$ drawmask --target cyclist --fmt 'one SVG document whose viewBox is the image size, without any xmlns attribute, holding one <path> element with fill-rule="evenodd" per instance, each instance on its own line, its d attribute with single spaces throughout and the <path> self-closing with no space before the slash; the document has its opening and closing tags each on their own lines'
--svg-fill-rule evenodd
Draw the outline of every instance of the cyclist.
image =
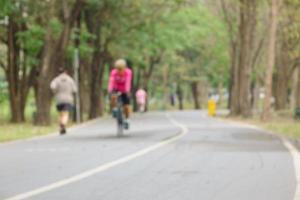
<svg viewBox="0 0 300 200">
<path fill-rule="evenodd" d="M 147 94 L 145 90 L 141 87 L 137 90 L 136 95 L 136 99 L 139 109 L 139 111 L 142 112 L 140 113 L 145 112 L 145 107 L 147 98 Z"/>
<path fill-rule="evenodd" d="M 77 91 L 77 88 L 74 80 L 68 75 L 66 70 L 62 68 L 59 69 L 60 74 L 51 82 L 50 87 L 53 92 L 54 93 L 57 104 L 57 109 L 59 113 L 59 117 L 60 133 L 62 135 L 66 133 L 66 127 L 68 123 L 69 119 L 69 113 L 73 107 L 74 101 L 74 93 L 78 92 Z"/>
<path fill-rule="evenodd" d="M 117 99 L 118 97 L 114 94 L 118 93 L 121 97 L 122 102 L 124 107 L 123 107 L 125 118 L 125 127 L 129 127 L 129 119 L 131 110 L 130 105 L 130 94 L 131 88 L 132 74 L 132 70 L 127 67 L 127 62 L 123 59 L 119 59 L 115 62 L 114 66 L 115 68 L 111 71 L 109 81 L 108 87 L 108 91 L 111 95 L 111 105 L 113 113 L 114 114 L 116 113 Z"/>
</svg>

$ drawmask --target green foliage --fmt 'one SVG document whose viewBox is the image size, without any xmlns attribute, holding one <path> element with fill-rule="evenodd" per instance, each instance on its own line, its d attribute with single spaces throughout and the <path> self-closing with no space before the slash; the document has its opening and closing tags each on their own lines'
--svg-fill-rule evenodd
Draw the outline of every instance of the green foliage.
<svg viewBox="0 0 300 200">
<path fill-rule="evenodd" d="M 42 27 L 36 24 L 32 24 L 26 31 L 20 32 L 18 34 L 18 38 L 23 48 L 26 53 L 27 57 L 27 64 L 30 66 L 36 66 L 38 63 L 37 57 L 44 43 L 44 39 L 45 31 Z"/>
<path fill-rule="evenodd" d="M 185 75 L 190 81 L 200 80 L 204 78 L 208 79 L 212 86 L 216 86 L 219 82 L 226 84 L 229 77 L 224 76 L 224 74 L 229 74 L 229 56 L 227 52 L 228 46 L 227 35 L 225 27 L 222 21 L 221 21 L 200 4 L 199 6 L 189 7 L 184 10 L 180 13 L 178 13 L 174 21 L 184 20 L 182 27 L 184 31 L 183 33 L 184 37 L 180 43 L 183 44 L 178 54 L 183 57 L 185 61 L 185 65 L 188 66 Z"/>
<path fill-rule="evenodd" d="M 4 103 L 3 102 L 8 100 L 7 86 L 6 82 L 0 80 L 0 104 Z"/>
<path fill-rule="evenodd" d="M 51 18 L 53 19 L 50 19 L 49 24 L 49 28 L 50 26 L 51 33 L 54 38 L 58 38 L 60 36 L 62 29 L 62 23 L 58 20 L 60 19 L 55 18 Z"/>
<path fill-rule="evenodd" d="M 175 76 L 177 72 L 186 77 L 184 81 L 207 78 L 215 87 L 220 81 L 224 84 L 228 84 L 229 75 L 224 75 L 229 73 L 229 62 L 227 33 L 225 26 L 221 20 L 215 16 L 211 14 L 209 10 L 200 3 L 196 3 L 192 5 L 181 5 L 182 1 L 178 2 L 174 1 L 172 5 L 161 6 L 158 14 L 152 9 L 156 3 L 146 7 L 140 2 L 141 8 L 136 12 L 129 11 L 126 16 L 132 14 L 131 18 L 143 19 L 142 24 L 137 20 L 126 21 L 122 18 L 122 27 L 125 31 L 119 31 L 123 34 L 118 35 L 117 39 L 111 46 L 111 51 L 116 53 L 117 57 L 128 57 L 137 65 L 143 69 L 147 66 L 150 58 L 163 56 L 161 65 L 165 63 L 171 66 L 170 71 L 170 76 Z M 148 12 L 152 12 L 156 16 L 148 16 Z M 188 58 L 191 53 L 193 58 Z M 183 57 L 184 59 L 177 58 L 179 56 Z M 161 69 L 157 69 L 161 74 Z M 132 28 L 134 23 L 136 27 Z M 136 15 L 140 18 L 135 17 Z"/>
<path fill-rule="evenodd" d="M 11 13 L 14 9 L 13 2 L 10 0 L 0 0 L 0 18 L 3 18 Z"/>
<path fill-rule="evenodd" d="M 82 29 L 79 33 L 79 30 L 74 29 L 71 36 L 72 41 L 74 41 L 77 39 L 79 39 L 79 50 L 80 58 L 90 58 L 94 50 L 89 43 L 96 38 L 95 37 L 95 36 L 87 31 L 86 28 L 82 28 Z M 75 47 L 76 49 L 75 42 L 70 43 L 67 50 L 67 55 L 68 59 L 72 60 L 74 55 Z"/>
<path fill-rule="evenodd" d="M 289 46 L 289 54 L 291 59 L 300 59 L 300 45 L 296 45 L 294 44 L 299 44 L 300 40 L 300 12 L 299 14 L 300 6 L 300 1 L 298 0 L 286 0 L 284 1 L 285 5 L 283 13 L 283 16 L 281 20 L 283 22 L 285 35 L 287 37 L 286 40 Z"/>
</svg>

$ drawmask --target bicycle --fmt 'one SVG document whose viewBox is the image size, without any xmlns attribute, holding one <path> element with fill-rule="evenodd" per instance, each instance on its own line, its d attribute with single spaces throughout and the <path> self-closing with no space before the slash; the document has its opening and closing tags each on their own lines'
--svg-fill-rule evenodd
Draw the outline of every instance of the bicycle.
<svg viewBox="0 0 300 200">
<path fill-rule="evenodd" d="M 113 117 L 116 118 L 117 126 L 117 135 L 118 137 L 122 137 L 124 134 L 124 129 L 128 129 L 129 128 L 127 122 L 126 124 L 124 118 L 125 120 L 123 109 L 123 104 L 120 92 L 112 95 L 116 95 L 117 99 L 117 106 L 113 112 Z"/>
</svg>

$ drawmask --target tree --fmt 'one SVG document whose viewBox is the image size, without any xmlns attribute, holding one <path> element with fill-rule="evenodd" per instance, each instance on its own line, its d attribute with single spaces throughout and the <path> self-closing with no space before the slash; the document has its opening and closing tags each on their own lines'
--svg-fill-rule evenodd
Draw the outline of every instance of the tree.
<svg viewBox="0 0 300 200">
<path fill-rule="evenodd" d="M 271 107 L 272 91 L 272 87 L 273 69 L 275 62 L 276 48 L 277 20 L 278 14 L 279 0 L 272 0 L 271 2 L 270 15 L 270 24 L 271 24 L 269 32 L 269 38 L 268 53 L 268 57 L 267 62 L 268 60 L 266 71 L 265 87 L 266 93 L 264 100 L 264 109 L 262 115 L 262 119 L 264 120 L 268 120 L 271 116 Z"/>
<path fill-rule="evenodd" d="M 46 16 L 50 19 L 57 16 L 56 9 L 58 4 L 62 10 L 62 17 L 60 17 L 60 21 L 50 21 L 47 25 L 43 49 L 41 55 L 41 60 L 40 65 L 38 70 L 39 74 L 37 81 L 37 97 L 36 101 L 37 107 L 36 123 L 40 125 L 46 125 L 50 123 L 50 110 L 52 97 L 49 85 L 51 80 L 57 72 L 59 67 L 65 67 L 65 62 L 66 50 L 68 46 L 70 39 L 71 31 L 73 27 L 76 20 L 80 14 L 84 4 L 86 0 L 76 0 L 72 7 L 68 7 L 68 1 L 53 1 L 49 2 L 48 12 Z M 61 23 L 63 24 L 57 38 L 53 37 L 55 36 L 54 23 Z"/>
<path fill-rule="evenodd" d="M 297 75 L 296 73 L 297 78 L 295 95 L 295 108 L 300 108 L 300 67 L 298 67 L 297 71 L 296 69 Z"/>
<path fill-rule="evenodd" d="M 3 1 L 1 9 L 2 17 L 8 19 L 6 24 L 4 23 L 5 34 L 1 37 L 1 41 L 7 46 L 7 51 L 6 62 L 1 61 L 1 66 L 4 70 L 8 84 L 9 97 L 10 101 L 11 119 L 12 122 L 16 123 L 25 121 L 25 108 L 30 87 L 32 86 L 35 73 L 36 60 L 34 58 L 41 47 L 40 39 L 43 34 L 43 30 L 38 26 L 32 26 L 27 23 L 27 5 L 21 2 L 15 1 Z"/>
<path fill-rule="evenodd" d="M 255 46 L 255 40 L 257 28 L 257 15 L 258 1 L 254 0 L 239 0 L 238 3 L 234 1 L 229 1 L 229 3 L 222 0 L 221 5 L 228 31 L 230 39 L 231 51 L 230 49 L 231 64 L 231 68 L 230 97 L 230 109 L 232 115 L 241 115 L 245 117 L 249 117 L 252 113 L 250 88 L 251 84 L 251 77 L 253 68 L 256 64 L 255 60 L 260 48 Z"/>
<path fill-rule="evenodd" d="M 274 86 L 275 108 L 277 110 L 281 110 L 286 109 L 290 102 L 291 98 L 289 98 L 289 92 L 292 88 L 291 79 L 292 81 L 293 74 L 298 73 L 295 70 L 299 64 L 299 56 L 297 52 L 299 51 L 298 43 L 300 42 L 300 38 L 299 33 L 300 32 L 299 25 L 299 18 L 300 16 L 298 11 L 300 6 L 299 2 L 291 0 L 285 0 L 281 2 L 280 17 L 278 20 L 278 25 L 281 29 L 278 29 L 277 49 L 276 60 L 276 65 L 274 77 Z"/>
</svg>

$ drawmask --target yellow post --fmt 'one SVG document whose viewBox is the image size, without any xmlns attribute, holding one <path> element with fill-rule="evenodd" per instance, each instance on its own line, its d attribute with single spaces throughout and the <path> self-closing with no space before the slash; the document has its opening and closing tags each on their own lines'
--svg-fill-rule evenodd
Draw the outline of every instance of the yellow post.
<svg viewBox="0 0 300 200">
<path fill-rule="evenodd" d="M 216 115 L 216 104 L 215 100 L 211 99 L 209 99 L 208 104 L 208 115 L 212 117 Z"/>
</svg>

